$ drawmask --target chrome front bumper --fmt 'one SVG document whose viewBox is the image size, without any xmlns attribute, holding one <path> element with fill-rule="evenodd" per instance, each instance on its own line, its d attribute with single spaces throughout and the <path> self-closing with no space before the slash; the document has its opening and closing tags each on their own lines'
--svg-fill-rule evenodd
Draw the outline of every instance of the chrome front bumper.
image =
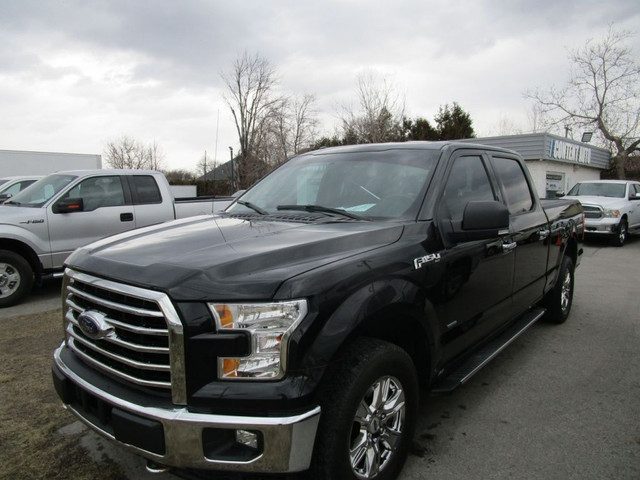
<svg viewBox="0 0 640 480">
<path fill-rule="evenodd" d="M 154 452 L 118 438 L 119 434 L 104 427 L 91 415 L 84 412 L 81 405 L 63 402 L 65 406 L 96 432 L 127 449 L 158 463 L 171 467 L 220 470 L 245 472 L 280 473 L 304 471 L 309 467 L 317 428 L 320 416 L 320 406 L 301 414 L 285 417 L 252 417 L 193 413 L 182 407 L 168 409 L 144 406 L 119 398 L 84 380 L 66 365 L 61 356 L 63 344 L 54 353 L 54 382 L 56 377 L 55 368 L 64 377 L 57 382 L 70 382 L 94 403 L 99 403 L 104 411 L 105 406 L 111 411 L 126 412 L 125 417 L 134 418 L 145 424 L 157 425 L 155 431 L 160 433 L 162 448 Z M 215 436 L 217 432 L 232 432 L 239 431 L 256 432 L 260 440 L 254 454 L 240 460 L 221 453 L 221 448 L 207 449 L 205 438 Z"/>
</svg>

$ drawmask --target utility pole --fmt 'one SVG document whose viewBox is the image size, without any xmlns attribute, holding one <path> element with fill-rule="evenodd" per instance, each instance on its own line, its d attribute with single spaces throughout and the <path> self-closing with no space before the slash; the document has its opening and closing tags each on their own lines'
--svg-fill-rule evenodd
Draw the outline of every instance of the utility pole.
<svg viewBox="0 0 640 480">
<path fill-rule="evenodd" d="M 229 147 L 228 147 L 230 151 L 231 173 L 231 186 L 232 194 L 236 191 L 235 184 L 235 177 L 234 164 L 233 153 L 233 149 L 230 145 Z"/>
</svg>

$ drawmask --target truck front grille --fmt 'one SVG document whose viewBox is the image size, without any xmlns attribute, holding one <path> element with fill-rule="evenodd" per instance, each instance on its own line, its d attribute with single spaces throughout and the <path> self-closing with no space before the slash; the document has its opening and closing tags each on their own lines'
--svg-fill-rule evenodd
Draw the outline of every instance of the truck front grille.
<svg viewBox="0 0 640 480">
<path fill-rule="evenodd" d="M 185 404 L 186 400 L 183 335 L 182 325 L 173 306 L 165 294 L 102 279 L 67 269 L 65 273 L 64 293 L 65 297 L 64 321 L 66 345 L 84 362 L 94 368 L 116 378 L 125 383 L 166 392 L 171 391 L 174 403 Z"/>
<path fill-rule="evenodd" d="M 594 219 L 598 219 L 603 218 L 604 214 L 601 208 L 596 206 L 587 206 L 583 205 L 584 212 L 585 216 L 585 218 Z"/>
</svg>

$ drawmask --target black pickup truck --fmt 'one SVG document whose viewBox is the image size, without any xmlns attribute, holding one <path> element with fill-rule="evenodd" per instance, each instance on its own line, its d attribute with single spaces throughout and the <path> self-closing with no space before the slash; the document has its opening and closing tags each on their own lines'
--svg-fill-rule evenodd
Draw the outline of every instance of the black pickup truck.
<svg viewBox="0 0 640 480">
<path fill-rule="evenodd" d="M 182 220 L 111 237 L 81 248 L 68 258 L 63 289 L 64 341 L 54 354 L 53 381 L 64 406 L 99 433 L 149 460 L 148 469 L 156 471 L 166 468 L 281 473 L 305 471 L 313 479 L 394 479 L 402 467 L 414 432 L 421 385 L 433 392 L 447 392 L 460 385 L 542 316 L 555 323 L 564 323 L 571 309 L 575 270 L 582 256 L 583 211 L 579 202 L 567 200 L 540 201 L 523 160 L 512 151 L 464 143 L 411 142 L 327 148 L 297 156 L 260 181 L 222 214 Z"/>
</svg>

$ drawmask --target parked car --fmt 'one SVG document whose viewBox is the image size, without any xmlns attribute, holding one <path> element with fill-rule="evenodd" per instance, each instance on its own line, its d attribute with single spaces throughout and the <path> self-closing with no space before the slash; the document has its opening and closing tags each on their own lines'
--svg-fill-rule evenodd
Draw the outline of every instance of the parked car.
<svg viewBox="0 0 640 480">
<path fill-rule="evenodd" d="M 129 170 L 84 170 L 54 173 L 41 179 L 0 205 L 0 308 L 16 304 L 28 294 L 33 284 L 50 275 L 61 275 L 64 261 L 73 250 L 94 241 L 111 235 L 176 219 L 205 214 L 211 214 L 231 204 L 232 198 L 201 197 L 183 200 L 174 198 L 170 191 L 168 182 L 162 173 L 153 171 Z"/>
<path fill-rule="evenodd" d="M 586 181 L 578 183 L 570 190 L 565 198 L 580 200 L 585 212 L 585 235 L 606 236 L 611 238 L 613 244 L 620 247 L 624 245 L 629 234 L 640 231 L 640 182 L 621 180 L 602 180 L 598 181 Z"/>
<path fill-rule="evenodd" d="M 27 187 L 34 183 L 43 176 L 13 176 L 11 177 L 6 177 L 0 178 L 0 203 L 4 201 L 23 190 Z"/>
<path fill-rule="evenodd" d="M 583 209 L 576 200 L 540 201 L 523 159 L 515 152 L 486 146 L 451 142 L 411 142 L 321 149 L 295 157 L 256 184 L 221 214 L 169 223 L 103 240 L 79 249 L 67 259 L 63 288 L 64 341 L 54 354 L 53 383 L 65 407 L 106 438 L 149 459 L 148 469 L 178 468 L 278 474 L 309 469 L 313 480 L 390 480 L 397 477 L 410 448 L 417 418 L 420 384 L 440 393 L 460 386 L 541 317 L 563 324 L 572 308 L 575 268 L 580 264 Z"/>
</svg>

